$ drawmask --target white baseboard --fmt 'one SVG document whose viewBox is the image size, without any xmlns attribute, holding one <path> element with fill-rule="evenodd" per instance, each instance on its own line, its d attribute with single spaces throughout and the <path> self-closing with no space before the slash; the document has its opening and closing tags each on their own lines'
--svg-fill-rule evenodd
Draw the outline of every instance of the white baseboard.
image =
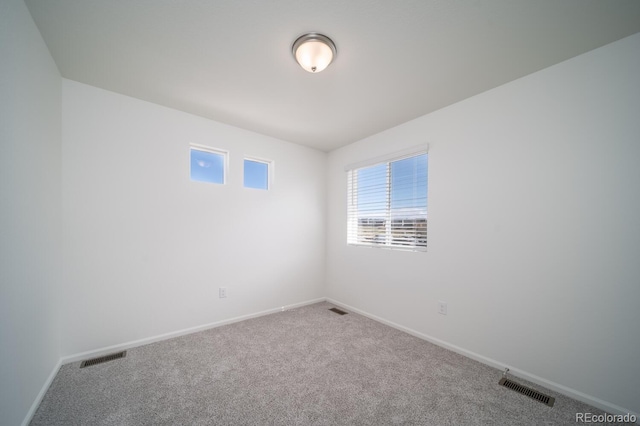
<svg viewBox="0 0 640 426">
<path fill-rule="evenodd" d="M 275 313 L 303 306 L 325 301 L 325 298 L 318 298 L 298 303 L 283 306 L 241 316 L 176 331 L 162 334 L 124 343 L 101 348 L 80 353 L 63 357 L 60 362 L 64 365 L 68 363 L 75 362 L 89 358 L 98 357 L 103 355 L 153 343 L 202 331 L 245 320 Z"/>
<path fill-rule="evenodd" d="M 529 381 L 579 401 L 586 403 L 602 410 L 610 414 L 621 415 L 630 414 L 636 417 L 640 424 L 640 414 L 603 400 L 546 379 L 517 368 L 457 346 L 436 338 L 387 320 L 354 307 L 330 298 L 326 298 L 327 302 L 334 304 L 345 309 L 359 314 L 437 345 L 502 371 L 506 368 L 509 368 L 509 373 L 513 375 Z"/>
<path fill-rule="evenodd" d="M 271 314 L 325 301 L 327 299 L 323 297 L 294 304 L 284 306 L 215 322 L 159 335 L 88 351 L 60 358 L 58 362 L 47 379 L 24 419 L 21 426 L 26 426 L 31 422 L 32 418 L 59 370 L 62 365 L 90 358 L 101 356 L 112 352 L 116 352 L 152 343 L 198 332 L 249 319 Z"/>
<path fill-rule="evenodd" d="M 22 426 L 27 426 L 31 421 L 36 411 L 50 386 L 58 372 L 62 364 L 61 359 L 59 359 L 57 363 L 49 375 L 45 382 L 40 391 L 33 402 L 22 423 Z"/>
</svg>

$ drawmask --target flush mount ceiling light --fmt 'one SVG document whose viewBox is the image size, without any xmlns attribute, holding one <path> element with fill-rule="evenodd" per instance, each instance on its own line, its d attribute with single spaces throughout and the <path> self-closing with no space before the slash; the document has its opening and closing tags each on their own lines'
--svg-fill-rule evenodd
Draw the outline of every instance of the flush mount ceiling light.
<svg viewBox="0 0 640 426">
<path fill-rule="evenodd" d="M 337 52 L 335 45 L 331 39 L 324 35 L 318 33 L 312 32 L 303 35 L 296 40 L 292 47 L 293 56 L 302 68 L 309 72 L 314 73 L 320 72 L 329 66 L 335 57 Z"/>
</svg>

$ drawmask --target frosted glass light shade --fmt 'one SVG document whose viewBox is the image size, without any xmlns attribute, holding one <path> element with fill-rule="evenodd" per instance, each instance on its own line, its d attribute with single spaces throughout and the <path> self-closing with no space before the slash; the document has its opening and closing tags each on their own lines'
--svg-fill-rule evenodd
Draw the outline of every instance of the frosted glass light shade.
<svg viewBox="0 0 640 426">
<path fill-rule="evenodd" d="M 296 60 L 302 68 L 309 72 L 314 73 L 320 72 L 329 66 L 336 55 L 336 50 L 335 45 L 332 40 L 322 34 L 314 33 L 309 33 L 298 38 L 294 43 L 292 48 L 293 54 Z"/>
</svg>

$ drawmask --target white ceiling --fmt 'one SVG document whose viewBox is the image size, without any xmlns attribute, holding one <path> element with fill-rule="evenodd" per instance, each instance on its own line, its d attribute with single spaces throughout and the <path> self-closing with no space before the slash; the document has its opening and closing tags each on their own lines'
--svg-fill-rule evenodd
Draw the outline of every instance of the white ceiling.
<svg viewBox="0 0 640 426">
<path fill-rule="evenodd" d="M 640 0 L 199 0 L 25 0 L 32 15 L 64 77 L 285 140 L 328 151 L 402 123 L 559 62 L 640 31 Z M 321 32 L 334 39 L 338 52 L 336 61 L 321 74 L 306 73 L 294 62 L 290 46 L 299 35 L 309 31 Z"/>
</svg>

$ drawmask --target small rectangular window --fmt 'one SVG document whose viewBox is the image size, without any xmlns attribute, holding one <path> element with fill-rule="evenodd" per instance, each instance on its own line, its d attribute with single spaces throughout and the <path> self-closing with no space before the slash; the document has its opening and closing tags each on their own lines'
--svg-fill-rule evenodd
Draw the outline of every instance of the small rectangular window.
<svg viewBox="0 0 640 426">
<path fill-rule="evenodd" d="M 244 159 L 244 187 L 257 189 L 268 190 L 269 188 L 269 172 L 270 164 L 268 161 L 246 158 Z"/>
<path fill-rule="evenodd" d="M 196 181 L 220 184 L 225 184 L 227 156 L 226 152 L 205 147 L 197 146 L 191 146 L 190 151 L 190 174 L 191 180 Z"/>
<path fill-rule="evenodd" d="M 415 250 L 426 250 L 427 242 L 427 153 L 423 152 L 368 166 L 348 170 L 348 231 L 347 240 L 348 244 L 392 248 L 401 248 Z"/>
</svg>

